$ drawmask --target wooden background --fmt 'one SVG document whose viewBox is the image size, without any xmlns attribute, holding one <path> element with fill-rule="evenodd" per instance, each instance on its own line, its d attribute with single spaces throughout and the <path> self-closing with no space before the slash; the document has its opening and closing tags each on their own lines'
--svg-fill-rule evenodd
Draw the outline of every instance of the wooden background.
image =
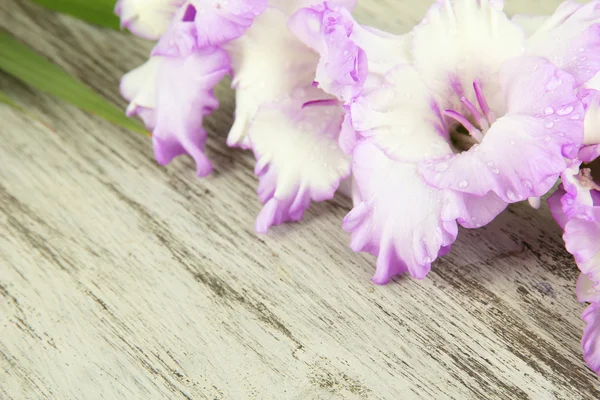
<svg viewBox="0 0 600 400">
<path fill-rule="evenodd" d="M 224 141 L 232 119 L 233 97 L 226 81 L 218 92 L 223 107 L 205 122 L 211 136 L 207 150 L 216 170 L 208 179 L 196 179 L 192 160 L 182 157 L 166 168 L 156 165 L 148 138 L 117 128 L 0 74 L 0 90 L 6 91 L 44 123 L 0 105 L 0 399 L 470 399 L 599 399 L 600 385 L 583 361 L 579 342 L 583 327 L 574 291 L 577 269 L 561 243 L 561 234 L 545 206 L 539 213 L 524 205 L 513 206 L 486 229 L 462 231 L 452 253 L 436 264 L 427 280 L 417 281 L 404 277 L 378 288 L 369 282 L 375 266 L 373 257 L 353 254 L 339 223 L 351 205 L 344 197 L 313 206 L 302 223 L 274 228 L 268 236 L 256 236 L 252 226 L 259 209 L 251 153 L 226 148 Z M 120 33 L 102 30 L 31 5 L 27 0 L 0 0 L 0 26 L 86 82 L 116 104 L 125 105 L 118 93 L 119 76 L 143 62 L 152 44 Z M 361 21 L 396 32 L 406 31 L 422 17 L 431 0 L 361 0 L 357 13 Z M 560 0 L 508 0 L 507 11 L 550 13 Z"/>
</svg>

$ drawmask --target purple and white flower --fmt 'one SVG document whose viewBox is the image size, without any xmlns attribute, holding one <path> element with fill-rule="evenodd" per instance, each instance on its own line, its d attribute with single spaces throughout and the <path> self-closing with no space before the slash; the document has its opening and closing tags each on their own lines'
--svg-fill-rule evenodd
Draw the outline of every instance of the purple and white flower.
<svg viewBox="0 0 600 400">
<path fill-rule="evenodd" d="M 352 126 L 342 136 L 346 149 L 353 150 L 353 173 L 356 185 L 355 207 L 344 221 L 344 228 L 352 234 L 351 247 L 357 251 L 367 251 L 379 257 L 374 282 L 385 283 L 395 274 L 408 271 L 416 278 L 424 277 L 435 259 L 446 252 L 457 236 L 457 223 L 469 229 L 487 224 L 510 203 L 538 197 L 548 192 L 575 157 L 583 142 L 586 110 L 580 97 L 586 90 L 595 91 L 588 83 L 600 68 L 593 53 L 600 38 L 593 34 L 596 6 L 572 7 L 568 5 L 559 8 L 555 16 L 542 20 L 519 17 L 529 25 L 530 38 L 517 22 L 509 20 L 502 11 L 503 1 L 439 0 L 431 7 L 424 20 L 409 35 L 393 37 L 358 25 L 347 11 L 333 6 L 318 6 L 300 11 L 295 18 L 295 32 L 321 54 L 317 77 L 320 86 L 342 100 Z M 598 106 L 593 95 L 587 110 Z M 559 47 L 552 45 L 557 38 L 561 39 Z"/>
<path fill-rule="evenodd" d="M 350 174 L 350 157 L 340 150 L 338 142 L 344 119 L 343 109 L 336 98 L 313 85 L 319 54 L 298 39 L 287 26 L 289 18 L 299 8 L 312 4 L 306 0 L 278 0 L 267 4 L 266 0 L 201 1 L 193 0 L 178 3 L 180 8 L 168 7 L 168 12 L 157 13 L 165 7 L 139 8 L 134 0 L 123 0 L 116 9 L 124 16 L 136 11 L 136 18 L 130 18 L 128 22 L 155 21 L 159 16 L 172 19 L 170 25 L 164 29 L 148 63 L 125 76 L 122 82 L 122 94 L 131 101 L 127 115 L 139 115 L 153 133 L 154 151 L 159 163 L 166 164 L 178 155 L 187 153 L 195 159 L 199 177 L 208 174 L 213 167 L 203 153 L 207 135 L 202 126 L 202 118 L 219 106 L 211 91 L 222 77 L 231 70 L 236 91 L 236 118 L 228 138 L 228 145 L 252 149 L 257 159 L 256 173 L 259 177 L 259 197 L 264 206 L 257 219 L 256 228 L 257 232 L 267 232 L 269 227 L 287 221 L 298 221 L 312 201 L 321 201 L 332 198 L 342 180 Z M 353 8 L 354 0 L 338 0 L 338 4 Z"/>
<path fill-rule="evenodd" d="M 265 204 L 256 221 L 256 231 L 266 233 L 269 227 L 287 221 L 299 221 L 312 201 L 322 201 L 332 198 L 342 180 L 350 174 L 350 159 L 337 147 L 344 116 L 340 103 L 332 96 L 313 86 L 319 56 L 315 51 L 298 39 L 288 27 L 289 18 L 297 9 L 311 3 L 305 0 L 275 1 L 254 23 L 243 36 L 225 45 L 232 59 L 233 86 L 236 90 L 236 102 L 235 121 L 228 138 L 228 145 L 252 149 L 257 159 L 255 171 L 259 178 L 259 198 Z M 344 0 L 338 2 L 352 8 L 354 1 Z"/>
</svg>

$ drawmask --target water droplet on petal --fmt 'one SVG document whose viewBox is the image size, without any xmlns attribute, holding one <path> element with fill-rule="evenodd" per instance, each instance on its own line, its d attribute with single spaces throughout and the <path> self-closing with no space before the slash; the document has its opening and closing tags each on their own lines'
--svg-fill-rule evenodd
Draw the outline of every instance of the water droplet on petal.
<svg viewBox="0 0 600 400">
<path fill-rule="evenodd" d="M 564 116 L 570 114 L 574 109 L 574 107 L 569 105 L 569 106 L 564 107 L 558 110 L 557 113 L 559 115 Z"/>
<path fill-rule="evenodd" d="M 460 188 L 463 189 L 467 188 L 469 184 L 468 181 L 464 180 L 462 181 L 458 184 L 459 189 Z"/>
<path fill-rule="evenodd" d="M 551 107 L 547 107 L 544 111 L 545 115 L 550 115 L 554 113 L 554 109 Z"/>
<path fill-rule="evenodd" d="M 556 77 L 552 77 L 549 81 L 546 86 L 547 90 L 551 90 L 550 91 L 557 89 L 562 83 L 562 81 L 560 78 Z"/>
<path fill-rule="evenodd" d="M 498 168 L 494 168 L 493 171 L 494 174 L 498 175 L 500 172 Z"/>
<path fill-rule="evenodd" d="M 570 119 L 573 120 L 579 120 L 580 116 L 579 114 L 575 114 L 571 116 Z"/>
<path fill-rule="evenodd" d="M 490 166 L 490 168 L 494 166 L 494 162 L 493 161 L 489 161 L 487 164 L 489 168 Z"/>
<path fill-rule="evenodd" d="M 425 264 L 430 264 L 432 261 L 433 260 L 429 257 L 427 256 L 423 258 L 422 263 Z"/>
<path fill-rule="evenodd" d="M 579 51 L 580 52 L 584 52 L 586 50 L 584 49 L 586 48 L 582 47 L 578 49 Z"/>
<path fill-rule="evenodd" d="M 554 126 L 554 122 L 551 121 L 549 122 L 544 126 L 549 129 L 550 129 Z"/>
<path fill-rule="evenodd" d="M 533 187 L 533 183 L 528 180 L 523 180 L 522 183 L 527 189 L 531 190 Z"/>
<path fill-rule="evenodd" d="M 545 136 L 544 140 L 547 142 L 551 142 L 552 140 L 551 136 L 547 135 L 549 136 Z"/>
<path fill-rule="evenodd" d="M 515 141 L 514 140 L 510 140 L 510 144 L 513 145 L 515 145 Z"/>
<path fill-rule="evenodd" d="M 506 195 L 510 201 L 515 202 L 521 200 L 521 196 L 517 193 L 516 193 L 512 188 L 507 190 Z"/>
</svg>

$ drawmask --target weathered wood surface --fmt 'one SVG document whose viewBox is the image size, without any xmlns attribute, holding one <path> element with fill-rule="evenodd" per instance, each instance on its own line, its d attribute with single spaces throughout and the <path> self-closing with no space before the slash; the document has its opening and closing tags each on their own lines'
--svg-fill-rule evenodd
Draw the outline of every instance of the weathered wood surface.
<svg viewBox="0 0 600 400">
<path fill-rule="evenodd" d="M 233 96 L 224 83 L 219 93 L 223 107 L 206 121 L 212 136 L 207 150 L 216 167 L 212 177 L 197 180 L 191 160 L 181 158 L 165 169 L 155 164 L 148 138 L 127 132 L 28 88 L 5 75 L 0 75 L 0 86 L 41 119 L 43 123 L 0 105 L 0 399 L 157 399 L 172 398 L 205 399 L 599 399 L 600 383 L 583 363 L 579 341 L 583 326 L 579 317 L 583 307 L 573 295 L 577 268 L 562 247 L 560 233 L 545 207 L 539 213 L 522 204 L 511 208 L 487 228 L 462 232 L 451 254 L 436 264 L 430 276 L 421 282 L 402 277 L 380 288 L 368 281 L 374 269 L 373 257 L 352 254 L 339 222 L 351 205 L 345 197 L 312 207 L 303 222 L 276 228 L 266 237 L 253 233 L 253 220 L 260 207 L 255 195 L 256 180 L 252 173 L 253 159 L 249 153 L 226 148 L 224 140 L 231 121 Z M 1 0 L 0 25 L 122 106 L 117 84 L 122 73 L 142 63 L 151 45 L 121 33 L 104 31 L 30 5 L 26 0 Z M 431 1 L 413 0 L 363 0 L 357 12 L 361 20 L 400 33 L 418 21 Z M 560 1 L 508 1 L 508 11 L 550 12 Z"/>
</svg>

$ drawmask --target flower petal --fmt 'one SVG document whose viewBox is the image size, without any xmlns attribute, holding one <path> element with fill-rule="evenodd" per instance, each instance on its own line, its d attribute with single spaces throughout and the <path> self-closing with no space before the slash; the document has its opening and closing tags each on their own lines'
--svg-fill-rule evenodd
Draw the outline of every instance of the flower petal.
<svg viewBox="0 0 600 400">
<path fill-rule="evenodd" d="M 163 59 L 162 57 L 151 57 L 146 63 L 124 75 L 121 81 L 120 90 L 123 97 L 130 102 L 126 112 L 129 117 L 139 115 L 146 125 L 149 130 L 153 130 L 156 124 L 156 114 L 155 110 L 156 106 L 157 74 Z"/>
<path fill-rule="evenodd" d="M 182 154 L 189 154 L 195 159 L 198 176 L 206 176 L 213 168 L 203 152 L 207 134 L 202 127 L 202 118 L 219 106 L 213 94 L 213 88 L 229 70 L 229 59 L 225 51 L 213 47 L 196 51 L 187 57 L 152 57 L 148 63 L 126 75 L 122 82 L 123 96 L 132 101 L 128 109 L 130 115 L 139 114 L 153 131 L 153 139 L 155 155 L 158 162 L 163 165 L 167 164 L 175 157 Z"/>
<path fill-rule="evenodd" d="M 514 15 L 511 20 L 522 28 L 527 38 L 531 37 L 531 36 L 537 32 L 544 23 L 548 20 L 549 16 L 533 15 Z"/>
<path fill-rule="evenodd" d="M 501 81 L 506 100 L 507 114 L 493 123 L 480 145 L 448 159 L 442 159 L 424 163 L 419 169 L 428 183 L 440 188 L 449 188 L 477 195 L 484 195 L 492 191 L 505 201 L 511 203 L 543 195 L 550 190 L 567 165 L 565 157 L 575 158 L 583 139 L 583 124 L 580 117 L 583 113 L 582 105 L 574 94 L 572 77 L 543 59 L 535 57 L 519 57 L 507 62 L 502 68 Z"/>
<path fill-rule="evenodd" d="M 249 144 L 246 136 L 248 127 L 259 107 L 263 104 L 281 101 L 289 97 L 292 92 L 299 88 L 304 88 L 313 82 L 319 55 L 294 36 L 286 27 L 288 17 L 282 12 L 274 8 L 270 8 L 258 17 L 252 27 L 240 38 L 227 44 L 226 48 L 230 53 L 234 75 L 232 85 L 236 90 L 236 115 L 234 123 L 227 140 L 228 145 L 247 148 Z"/>
<path fill-rule="evenodd" d="M 579 89 L 577 96 L 581 99 L 585 109 L 584 130 L 584 145 L 600 144 L 600 91 L 586 87 Z M 600 80 L 595 77 L 584 85 L 587 86 L 593 81 L 595 86 L 600 90 Z"/>
<path fill-rule="evenodd" d="M 359 25 L 352 17 L 349 10 L 343 7 L 335 7 L 328 2 L 321 5 L 301 9 L 291 18 L 289 24 L 290 28 L 301 40 L 320 54 L 321 58 L 317 69 L 316 80 L 322 89 L 347 103 L 364 90 L 366 84 L 367 91 L 377 86 L 383 81 L 383 77 L 390 69 L 399 64 L 407 64 L 410 59 L 408 36 L 399 36 Z"/>
<path fill-rule="evenodd" d="M 310 0 L 271 0 L 269 4 L 273 7 L 281 11 L 288 16 L 291 16 L 300 9 L 310 7 L 314 5 L 320 1 Z M 357 0 L 327 0 L 327 6 L 332 7 L 343 7 L 350 11 L 352 11 L 356 5 Z"/>
<path fill-rule="evenodd" d="M 557 189 L 547 200 L 551 213 L 553 217 L 560 227 L 564 230 L 565 226 L 568 221 L 568 217 L 564 211 L 561 201 L 566 192 L 561 184 Z"/>
<path fill-rule="evenodd" d="M 188 4 L 195 7 L 195 22 L 197 30 L 198 44 L 200 47 L 207 46 L 219 45 L 242 36 L 251 25 L 256 17 L 265 11 L 269 0 L 189 0 Z"/>
<path fill-rule="evenodd" d="M 577 297 L 580 302 L 600 302 L 600 291 L 595 289 L 595 283 L 590 279 L 588 275 L 582 273 L 579 277 L 577 283 L 576 289 Z"/>
<path fill-rule="evenodd" d="M 600 1 L 595 0 L 585 5 L 569 1 L 562 3 L 555 12 L 527 41 L 527 50 L 528 54 L 546 57 L 559 68 L 571 73 L 575 78 L 576 86 L 583 84 L 590 79 L 600 71 Z"/>
<path fill-rule="evenodd" d="M 423 22 L 415 27 L 412 44 L 414 63 L 425 84 L 443 100 L 442 109 L 450 109 L 461 113 L 466 110 L 459 97 L 464 96 L 476 105 L 472 85 L 476 78 L 484 84 L 483 90 L 490 103 L 490 107 L 499 116 L 501 109 L 493 95 L 499 92 L 497 75 L 503 62 L 508 59 L 523 53 L 525 42 L 524 33 L 520 27 L 508 19 L 501 9 L 502 3 L 486 0 L 446 0 L 434 3 L 427 13 Z"/>
<path fill-rule="evenodd" d="M 399 66 L 391 71 L 386 75 L 387 85 L 370 93 L 360 97 L 349 107 L 353 125 L 360 136 L 371 138 L 376 145 L 390 157 L 396 160 L 415 162 L 452 155 L 452 150 L 446 138 L 447 130 L 436 102 L 420 79 L 419 75 L 415 69 L 409 66 Z"/>
<path fill-rule="evenodd" d="M 392 276 L 408 272 L 414 277 L 419 279 L 424 278 L 431 268 L 431 264 L 437 257 L 447 253 L 457 234 L 457 220 L 466 227 L 477 227 L 487 224 L 505 208 L 506 204 L 493 194 L 486 197 L 471 196 L 448 190 L 439 190 L 426 184 L 418 174 L 416 163 L 395 160 L 387 156 L 371 138 L 362 140 L 357 144 L 353 156 L 353 175 L 356 187 L 355 207 L 344 219 L 343 228 L 351 234 L 351 248 L 355 251 L 368 252 L 378 257 L 376 272 L 372 280 L 378 284 L 387 283 Z"/>
<path fill-rule="evenodd" d="M 581 342 L 585 360 L 587 364 L 592 370 L 598 374 L 600 374 L 600 303 L 593 303 L 584 310 L 582 317 L 586 324 Z"/>
<path fill-rule="evenodd" d="M 578 218 L 573 218 L 566 223 L 563 237 L 565 241 L 567 250 L 574 255 L 575 259 L 580 270 L 590 278 L 595 283 L 595 287 L 600 290 L 600 221 L 589 221 Z"/>
<path fill-rule="evenodd" d="M 455 221 L 441 221 L 442 206 L 446 200 L 445 193 L 426 184 L 419 176 L 414 163 L 397 161 L 388 157 L 370 140 L 362 140 L 354 149 L 353 172 L 362 199 L 344 219 L 343 228 L 352 234 L 351 247 L 354 251 L 368 252 L 378 257 L 376 273 L 372 279 L 375 284 L 386 284 L 393 275 L 409 272 L 415 278 L 422 279 L 427 275 L 433 262 L 442 250 L 451 246 L 457 236 L 457 225 Z"/>
<path fill-rule="evenodd" d="M 281 103 L 275 103 L 261 107 L 257 113 L 249 130 L 248 135 L 257 160 L 255 171 L 259 178 L 259 198 L 265 204 L 256 222 L 256 230 L 260 233 L 266 233 L 269 227 L 288 221 L 299 221 L 312 201 L 323 201 L 332 198 L 342 179 L 350 175 L 350 160 L 339 148 L 337 144 L 343 118 L 343 111 L 337 101 L 306 104 L 302 98 L 291 98 Z"/>
<path fill-rule="evenodd" d="M 156 40 L 166 31 L 177 9 L 183 4 L 185 0 L 119 0 L 115 8 L 115 12 L 121 19 L 121 24 L 122 28 L 126 28 L 136 35 L 147 39 Z"/>
</svg>

